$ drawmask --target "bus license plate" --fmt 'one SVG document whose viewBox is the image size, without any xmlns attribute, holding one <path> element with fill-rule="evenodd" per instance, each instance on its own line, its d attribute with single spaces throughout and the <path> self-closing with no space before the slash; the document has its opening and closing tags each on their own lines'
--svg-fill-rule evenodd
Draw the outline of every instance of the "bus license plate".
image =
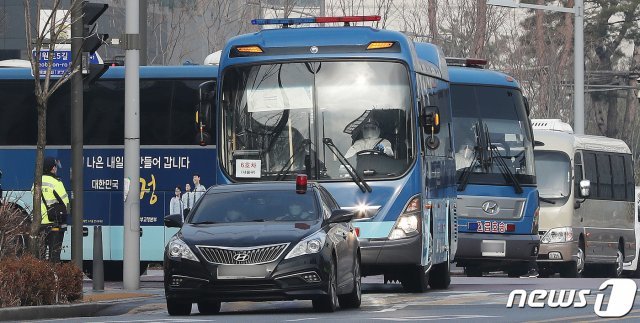
<svg viewBox="0 0 640 323">
<path fill-rule="evenodd" d="M 236 279 L 259 278 L 265 278 L 267 275 L 267 269 L 266 265 L 219 265 L 217 268 L 217 279 Z"/>
<path fill-rule="evenodd" d="M 481 246 L 482 256 L 495 257 L 505 257 L 505 253 L 506 243 L 504 240 L 483 240 Z"/>
</svg>

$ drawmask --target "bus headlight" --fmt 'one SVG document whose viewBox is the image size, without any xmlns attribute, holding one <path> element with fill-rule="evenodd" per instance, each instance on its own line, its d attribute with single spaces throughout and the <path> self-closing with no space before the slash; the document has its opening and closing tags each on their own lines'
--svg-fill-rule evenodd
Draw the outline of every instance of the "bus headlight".
<svg viewBox="0 0 640 323">
<path fill-rule="evenodd" d="M 326 239 L 326 233 L 322 231 L 318 231 L 317 233 L 313 234 L 297 243 L 295 247 L 286 255 L 284 259 L 288 259 L 303 255 L 310 254 L 314 254 L 320 252 L 324 246 Z"/>
<path fill-rule="evenodd" d="M 174 236 L 169 242 L 167 248 L 167 253 L 169 257 L 174 258 L 180 258 L 194 261 L 199 262 L 198 258 L 195 255 L 184 241 Z"/>
<path fill-rule="evenodd" d="M 554 228 L 550 230 L 545 233 L 541 240 L 542 243 L 554 243 L 569 242 L 573 240 L 573 233 L 571 227 L 561 227 L 559 228 Z"/>
<path fill-rule="evenodd" d="M 414 236 L 419 234 L 419 228 L 420 220 L 419 222 L 420 212 L 420 198 L 416 195 L 407 205 L 403 213 L 399 216 L 390 233 L 387 239 L 392 240 L 406 238 Z"/>
</svg>

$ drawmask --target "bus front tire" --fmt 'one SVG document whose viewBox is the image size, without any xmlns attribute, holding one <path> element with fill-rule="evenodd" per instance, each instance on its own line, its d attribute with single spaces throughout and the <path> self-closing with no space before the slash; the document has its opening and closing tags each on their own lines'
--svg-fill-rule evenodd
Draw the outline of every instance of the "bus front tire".
<svg viewBox="0 0 640 323">
<path fill-rule="evenodd" d="M 413 293 L 420 293 L 424 292 L 428 289 L 429 279 L 429 274 L 424 266 L 420 265 L 410 269 L 405 277 L 400 280 L 401 283 L 405 291 Z"/>
</svg>

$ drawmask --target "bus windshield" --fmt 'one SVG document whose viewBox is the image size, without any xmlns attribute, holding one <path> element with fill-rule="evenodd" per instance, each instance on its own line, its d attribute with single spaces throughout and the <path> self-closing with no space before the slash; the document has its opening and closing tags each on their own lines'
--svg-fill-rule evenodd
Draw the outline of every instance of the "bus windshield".
<svg viewBox="0 0 640 323">
<path fill-rule="evenodd" d="M 521 184 L 535 184 L 535 175 L 530 125 L 527 118 L 521 93 L 517 90 L 509 88 L 466 85 L 451 85 L 452 94 L 453 116 L 456 151 L 456 169 L 460 180 L 460 173 L 466 168 L 471 166 L 475 155 L 474 148 L 477 144 L 476 131 L 477 124 L 485 124 L 489 132 L 488 139 L 499 155 L 492 158 L 502 158 L 509 169 Z M 489 167 L 473 167 L 469 179 L 469 183 L 505 185 L 507 181 L 497 162 L 493 162 Z"/>
<path fill-rule="evenodd" d="M 565 198 L 569 196 L 571 192 L 571 169 L 569 157 L 564 152 L 544 151 L 535 151 L 535 163 L 537 178 L 538 189 L 541 197 L 550 199 L 555 198 Z"/>
<path fill-rule="evenodd" d="M 411 94 L 407 67 L 400 63 L 376 61 L 308 61 L 231 67 L 226 69 L 222 79 L 222 133 L 224 137 L 221 158 L 222 167 L 236 180 L 248 178 L 265 180 L 290 179 L 297 173 L 305 173 L 316 179 L 333 180 L 352 180 L 348 168 L 357 171 L 360 176 L 372 178 L 386 178 L 402 175 L 411 163 L 410 151 L 412 127 L 410 120 Z M 349 163 L 344 163 L 325 145 L 329 139 Z"/>
</svg>

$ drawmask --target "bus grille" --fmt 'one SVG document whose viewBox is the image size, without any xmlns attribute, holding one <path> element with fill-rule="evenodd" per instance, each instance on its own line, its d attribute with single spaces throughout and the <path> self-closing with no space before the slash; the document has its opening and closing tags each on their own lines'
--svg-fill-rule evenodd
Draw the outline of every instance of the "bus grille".
<svg viewBox="0 0 640 323">
<path fill-rule="evenodd" d="M 240 248 L 230 247 L 204 246 L 198 246 L 198 248 L 206 260 L 211 263 L 218 264 L 259 264 L 271 262 L 279 258 L 286 249 L 289 243 L 284 243 L 282 244 L 270 245 L 251 247 L 244 247 Z"/>
</svg>

